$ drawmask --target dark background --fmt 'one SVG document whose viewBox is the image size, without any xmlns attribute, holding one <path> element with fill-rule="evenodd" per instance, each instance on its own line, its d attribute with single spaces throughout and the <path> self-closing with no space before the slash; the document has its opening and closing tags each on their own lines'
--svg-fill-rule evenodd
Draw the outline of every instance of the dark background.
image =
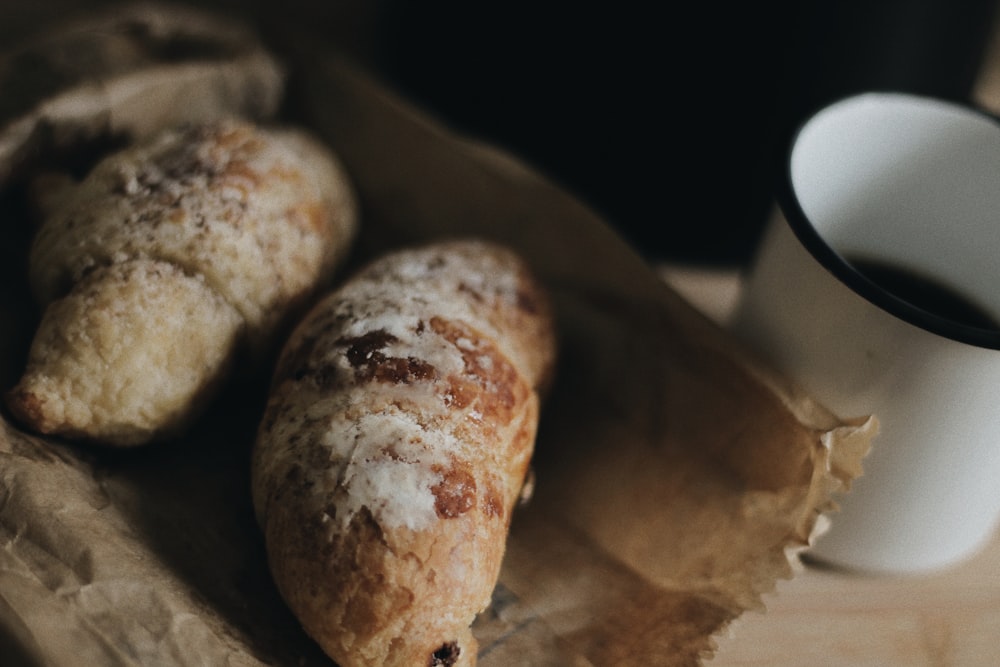
<svg viewBox="0 0 1000 667">
<path fill-rule="evenodd" d="M 598 211 L 649 259 L 731 265 L 748 261 L 772 204 L 773 180 L 787 136 L 810 110 L 841 96 L 866 90 L 901 90 L 967 102 L 994 27 L 997 0 L 769 0 L 704 3 L 567 3 L 510 1 L 408 0 L 252 1 L 216 0 L 197 3 L 257 21 L 263 34 L 289 22 L 354 55 L 389 84 L 457 130 L 496 143 L 516 153 Z M 106 3 L 77 0 L 1 0 L 0 48 L 24 35 L 42 20 L 53 20 Z"/>
<path fill-rule="evenodd" d="M 804 1 L 769 2 L 589 4 L 567 10 L 548 3 L 439 1 L 388 3 L 381 30 L 384 40 L 378 63 L 398 88 L 442 115 L 453 125 L 510 147 L 598 210 L 642 252 L 652 259 L 727 264 L 747 261 L 771 207 L 772 182 L 786 137 L 806 113 L 838 97 L 863 90 L 892 89 L 967 101 L 992 30 L 995 2 L 978 0 Z"/>
</svg>

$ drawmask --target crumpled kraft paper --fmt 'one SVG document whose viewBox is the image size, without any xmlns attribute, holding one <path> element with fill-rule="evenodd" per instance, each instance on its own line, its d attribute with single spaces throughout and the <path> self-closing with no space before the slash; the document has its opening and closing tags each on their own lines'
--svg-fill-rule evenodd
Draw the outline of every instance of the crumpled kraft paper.
<svg viewBox="0 0 1000 667">
<path fill-rule="evenodd" d="M 840 420 L 757 362 L 730 337 L 673 293 L 606 225 L 575 200 L 507 155 L 449 132 L 395 97 L 345 60 L 299 43 L 290 47 L 289 119 L 309 126 L 337 150 L 353 176 L 362 198 L 365 229 L 355 253 L 358 261 L 394 246 L 443 236 L 482 235 L 516 246 L 532 263 L 555 297 L 560 335 L 558 378 L 543 414 L 534 463 L 535 494 L 514 516 L 508 550 L 492 604 L 474 625 L 482 665 L 697 665 L 710 657 L 714 638 L 744 611 L 757 608 L 778 579 L 793 576 L 797 553 L 823 525 L 835 499 L 858 474 L 875 427 L 874 419 Z M 249 500 L 248 455 L 267 383 L 265 372 L 234 382 L 193 431 L 178 441 L 120 453 L 39 438 L 0 421 L 0 652 L 4 665 L 330 665 L 283 605 L 270 580 Z M 15 323 L 1 349 L 4 371 L 18 366 L 24 337 L 17 332 L 33 321 L 24 284 L 5 273 L 0 318 Z"/>
</svg>

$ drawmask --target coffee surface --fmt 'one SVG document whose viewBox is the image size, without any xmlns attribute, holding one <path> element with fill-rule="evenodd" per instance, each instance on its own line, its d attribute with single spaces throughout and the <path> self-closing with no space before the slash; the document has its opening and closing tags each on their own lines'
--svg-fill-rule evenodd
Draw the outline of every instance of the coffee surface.
<svg viewBox="0 0 1000 667">
<path fill-rule="evenodd" d="M 959 291 L 934 278 L 908 268 L 882 260 L 866 259 L 848 260 L 853 268 L 883 289 L 919 309 L 962 325 L 982 329 L 1000 331 L 1000 321 Z"/>
</svg>

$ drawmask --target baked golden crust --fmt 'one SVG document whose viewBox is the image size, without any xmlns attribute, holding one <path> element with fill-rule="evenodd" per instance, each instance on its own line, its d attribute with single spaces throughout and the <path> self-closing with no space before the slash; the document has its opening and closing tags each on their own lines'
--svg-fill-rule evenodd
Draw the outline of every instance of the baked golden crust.
<svg viewBox="0 0 1000 667">
<path fill-rule="evenodd" d="M 547 381 L 554 363 L 554 332 L 547 301 L 519 258 L 504 248 L 478 241 L 452 241 L 393 253 L 368 266 L 314 308 L 293 334 L 283 352 L 254 450 L 253 499 L 278 588 L 309 634 L 343 667 L 362 665 L 474 665 L 477 647 L 468 626 L 487 605 L 498 575 L 510 521 L 531 457 L 539 413 L 539 387 Z"/>
<path fill-rule="evenodd" d="M 155 429 L 184 420 L 190 411 L 191 398 L 211 394 L 229 366 L 243 323 L 237 312 L 197 277 L 188 276 L 173 265 L 152 260 L 137 260 L 96 269 L 83 279 L 70 297 L 54 302 L 46 312 L 30 354 L 28 376 L 9 396 L 9 403 L 20 418 L 43 432 L 57 431 L 69 436 L 87 435 L 91 424 L 101 423 L 105 437 L 115 441 L 132 441 Z M 114 372 L 98 372 L 104 367 Z"/>
<path fill-rule="evenodd" d="M 83 437 L 124 445 L 140 443 L 182 427 L 198 409 L 207 388 L 217 385 L 241 341 L 258 351 L 268 345 L 278 326 L 323 283 L 346 253 L 357 223 L 355 201 L 344 172 L 333 156 L 308 136 L 292 130 L 266 129 L 234 120 L 167 130 L 151 140 L 108 157 L 64 197 L 39 230 L 30 253 L 30 280 L 39 302 L 48 306 L 35 338 L 23 379 L 8 396 L 8 406 L 29 426 L 41 432 Z M 165 280 L 189 285 L 190 289 L 153 283 Z M 203 301 L 196 306 L 190 299 L 196 285 Z M 174 350 L 171 357 L 157 356 L 151 348 Z M 146 369 L 129 367 L 140 357 L 150 364 Z"/>
<path fill-rule="evenodd" d="M 265 337 L 292 301 L 302 298 L 345 254 L 356 223 L 355 205 L 345 173 L 328 151 L 299 131 L 266 129 L 244 122 L 232 121 L 204 125 L 186 126 L 162 132 L 154 140 L 120 152 L 101 162 L 44 222 L 33 243 L 30 260 L 31 284 L 40 303 L 49 303 L 94 267 L 140 257 L 150 257 L 172 263 L 193 275 L 199 275 L 243 315 L 253 338 Z"/>
</svg>

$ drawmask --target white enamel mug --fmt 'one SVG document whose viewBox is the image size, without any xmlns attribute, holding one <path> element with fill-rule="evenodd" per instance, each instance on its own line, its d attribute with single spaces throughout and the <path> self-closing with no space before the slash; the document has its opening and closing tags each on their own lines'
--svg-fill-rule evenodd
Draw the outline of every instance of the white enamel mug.
<svg viewBox="0 0 1000 667">
<path fill-rule="evenodd" d="M 831 410 L 845 418 L 874 414 L 881 424 L 862 476 L 839 502 L 842 510 L 832 515 L 832 527 L 811 550 L 813 557 L 850 568 L 888 572 L 920 572 L 950 566 L 974 554 L 993 534 L 1000 516 L 1000 328 L 991 322 L 1000 321 L 1000 125 L 993 116 L 956 104 L 906 94 L 868 93 L 841 100 L 819 111 L 802 125 L 790 144 L 776 212 L 764 235 L 732 323 L 733 330 Z M 920 281 L 904 279 L 903 288 L 861 272 L 865 260 L 932 279 L 977 305 L 975 317 L 959 310 L 959 296 L 924 303 L 936 290 Z"/>
</svg>

